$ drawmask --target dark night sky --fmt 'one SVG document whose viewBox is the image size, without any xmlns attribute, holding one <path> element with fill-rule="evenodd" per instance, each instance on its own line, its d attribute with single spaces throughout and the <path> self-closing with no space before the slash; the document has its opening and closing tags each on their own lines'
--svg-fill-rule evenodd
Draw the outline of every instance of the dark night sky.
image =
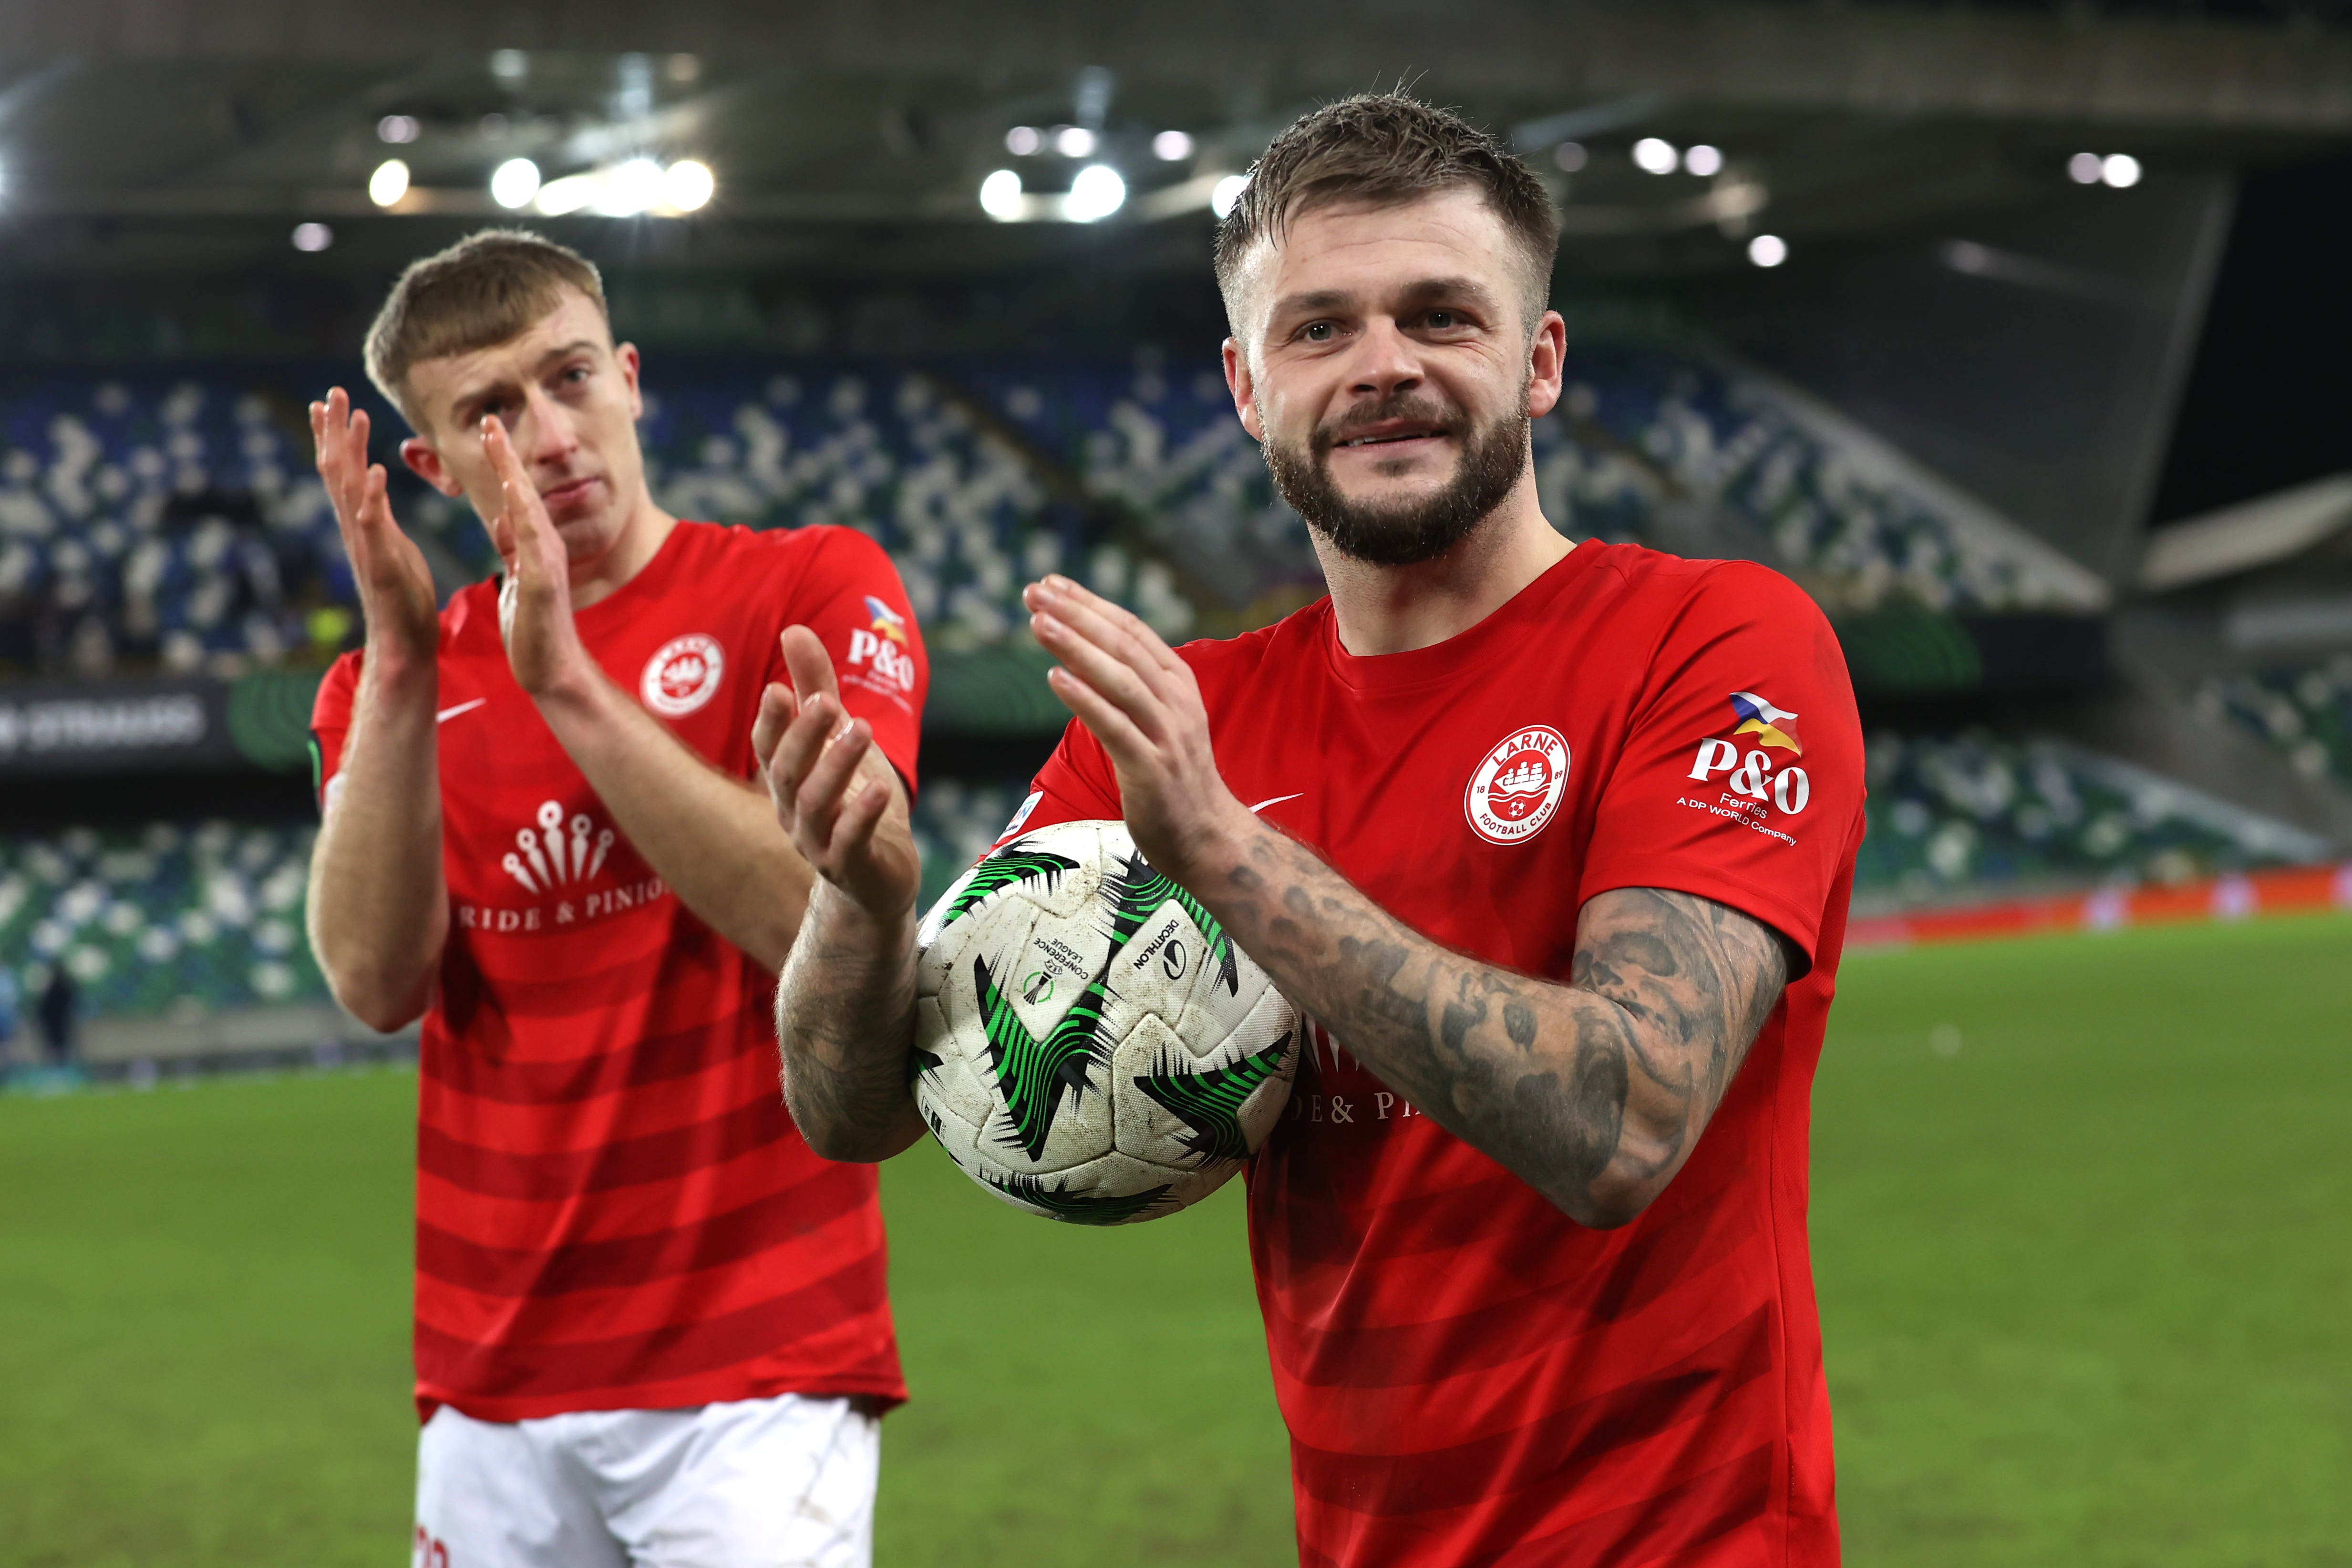
<svg viewBox="0 0 2352 1568">
<path fill-rule="evenodd" d="M 2352 467 L 2352 158 L 2251 175 L 2246 180 L 2155 506 L 2157 521 L 2188 516 Z"/>
</svg>

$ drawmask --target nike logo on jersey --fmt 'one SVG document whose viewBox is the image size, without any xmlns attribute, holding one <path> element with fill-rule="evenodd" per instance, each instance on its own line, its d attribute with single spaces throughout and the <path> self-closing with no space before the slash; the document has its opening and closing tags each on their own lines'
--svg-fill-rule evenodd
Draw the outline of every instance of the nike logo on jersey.
<svg viewBox="0 0 2352 1568">
<path fill-rule="evenodd" d="M 486 704 L 488 698 L 479 698 L 445 709 L 436 711 L 436 723 L 445 723 L 452 719 Z"/>
<path fill-rule="evenodd" d="M 1302 797 L 1305 792 L 1295 792 L 1288 795 L 1276 796 L 1254 805 L 1248 808 L 1254 815 L 1272 805 L 1284 803 L 1289 800 Z"/>
</svg>

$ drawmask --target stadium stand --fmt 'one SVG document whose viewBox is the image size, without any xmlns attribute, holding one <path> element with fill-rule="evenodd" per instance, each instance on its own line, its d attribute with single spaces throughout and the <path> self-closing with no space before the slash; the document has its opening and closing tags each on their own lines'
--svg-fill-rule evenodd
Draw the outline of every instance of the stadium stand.
<svg viewBox="0 0 2352 1568">
<path fill-rule="evenodd" d="M 2307 837 L 2130 766 L 2058 741 L 2013 741 L 1980 733 L 1930 739 L 1885 732 L 1871 737 L 1869 831 L 1855 874 L 1858 908 L 1911 907 L 2046 887 L 2166 883 L 2314 859 L 2323 848 Z M 236 826 L 219 821 L 101 832 L 86 828 L 0 840 L 0 941 L 30 993 L 47 963 L 64 963 L 82 985 L 92 1016 L 148 1015 L 192 1005 L 209 1011 L 326 1000 L 324 985 L 301 937 L 304 878 L 314 827 Z M 996 839 L 1020 800 L 1024 781 L 937 778 L 925 784 L 913 821 L 924 868 L 921 899 L 927 904 Z"/>
<path fill-rule="evenodd" d="M 302 902 L 313 827 L 304 826 L 255 826 L 210 821 L 193 825 L 158 823 L 132 830 L 75 828 L 52 835 L 0 838 L 0 949 L 20 966 L 19 982 L 31 991 L 42 967 L 61 963 L 79 983 L 90 1016 L 161 1013 L 193 1003 L 215 1010 L 324 997 L 324 987 L 302 932 Z"/>
<path fill-rule="evenodd" d="M 175 374 L 40 374 L 0 389 L 0 661 L 61 673 L 105 675 L 121 661 L 184 673 L 204 668 L 232 673 L 250 661 L 275 662 L 321 636 L 337 647 L 350 626 L 347 614 L 314 620 L 311 612 L 352 601 L 351 583 L 323 490 L 312 475 L 299 405 L 222 380 Z"/>
<path fill-rule="evenodd" d="M 641 426 L 656 497 L 676 513 L 766 527 L 835 521 L 869 531 L 892 553 L 935 648 L 965 657 L 940 664 L 932 720 L 973 734 L 1049 730 L 1061 720 L 1020 637 L 1019 586 L 1045 570 L 1067 571 L 1135 607 L 1171 639 L 1194 629 L 1201 588 L 1246 617 L 1274 613 L 1316 574 L 1303 524 L 1277 500 L 1213 364 L 1178 371 L 1161 350 L 1119 363 L 986 361 L 909 367 L 843 360 L 666 360 Z M 119 667 L 234 673 L 257 666 L 316 667 L 356 636 L 348 569 L 310 461 L 301 403 L 331 373 L 315 365 L 38 374 L 0 384 L 0 665 L 98 675 Z M 1574 344 L 1563 405 L 1534 430 L 1538 482 L 1548 511 L 1572 533 L 1659 542 L 1675 510 L 1706 510 L 1838 608 L 1888 604 L 1970 614 L 2083 603 L 2078 584 L 1797 394 L 1698 347 L 1649 342 Z M 239 827 L 215 822 L 60 833 L 0 841 L 0 948 L 26 979 L 59 962 L 79 979 L 95 1016 L 323 1003 L 325 990 L 299 933 L 310 826 Z M 2303 837 L 2119 763 L 2055 742 L 1874 736 L 1870 834 L 1856 877 L 1859 899 L 1885 907 L 1948 902 L 2028 885 L 2160 883 L 2309 858 Z M 2209 683 L 2200 703 L 2262 729 L 2306 771 L 2352 778 L 2352 659 Z M 932 776 L 915 813 L 928 900 L 993 840 L 1020 798 L 1020 782 Z M 450 574 L 477 575 L 492 565 L 482 531 L 463 506 L 409 483 L 397 502 Z"/>
<path fill-rule="evenodd" d="M 919 369 L 847 362 L 669 361 L 648 398 L 643 435 L 656 498 L 678 514 L 767 528 L 824 521 L 863 528 L 890 550 L 933 639 L 950 650 L 1003 641 L 1020 623 L 1019 585 L 1046 570 L 1064 570 L 1129 605 L 1171 637 L 1196 624 L 1185 581 L 1242 612 L 1318 579 L 1304 525 L 1278 500 L 1213 364 L 1177 373 L 1163 351 L 1146 348 L 1127 363 L 971 362 Z M 352 637 L 352 588 L 325 497 L 310 471 L 303 403 L 338 373 L 331 367 L 283 365 L 214 372 L 39 373 L 0 388 L 0 663 L 90 675 L 122 667 L 233 673 L 255 664 L 319 662 Z M 1790 569 L 1837 610 L 1902 601 L 1959 613 L 2045 607 L 2083 598 L 2063 563 L 2011 537 L 1855 430 L 1836 428 L 1792 391 L 1689 345 L 1577 343 L 1561 406 L 1534 430 L 1539 490 L 1549 511 L 1571 533 L 1692 547 L 1660 530 L 1665 513 L 1706 513 L 1718 545 Z M 493 563 L 469 511 L 404 478 L 396 501 L 457 577 L 479 574 Z"/>
<path fill-rule="evenodd" d="M 302 934 L 307 871 L 314 825 L 255 825 L 215 821 L 155 824 L 131 829 L 72 828 L 52 834 L 0 837 L 0 953 L 16 967 L 24 994 L 37 994 L 47 964 L 63 963 L 77 981 L 91 1017 L 157 1015 L 193 1007 L 206 1012 L 327 1001 L 326 987 Z M 926 786 L 918 805 L 914 828 L 923 856 L 925 904 L 998 837 L 1025 786 L 1021 781 L 975 784 L 942 778 Z"/>
<path fill-rule="evenodd" d="M 1884 731 L 1869 738 L 1868 831 L 1856 868 L 1856 905 L 1914 905 L 2038 886 L 2183 882 L 2205 876 L 2317 859 L 2326 846 L 2308 834 L 2235 808 L 2149 772 L 2059 741 L 2008 739 L 1979 731 L 1950 737 L 1908 737 Z"/>
<path fill-rule="evenodd" d="M 1563 400 L 1532 432 L 1538 486 L 1549 515 L 1570 534 L 1658 543 L 1661 509 L 1699 507 L 1729 521 L 1756 557 L 1799 574 L 1838 608 L 1867 609 L 1900 597 L 1956 613 L 2084 606 L 2100 594 L 2089 576 L 2043 549 L 1786 388 L 1696 347 L 1603 342 L 1572 343 Z M 1118 505 L 1236 605 L 1285 581 L 1314 577 L 1304 526 L 1274 495 L 1255 444 L 1233 418 L 1224 383 L 1213 367 L 1174 374 L 1163 351 L 1146 347 L 1128 365 L 971 365 L 957 371 L 1099 497 Z"/>
<path fill-rule="evenodd" d="M 310 470 L 304 401 L 339 373 L 328 368 L 280 367 L 229 374 L 41 374 L 0 389 L 0 664 L 47 672 L 103 676 L 122 668 L 235 674 L 257 664 L 323 661 L 352 638 L 353 592 L 327 499 Z M 1133 552 L 1078 506 L 1055 497 L 1053 478 L 939 377 L 919 371 L 809 364 L 789 374 L 687 363 L 648 397 L 643 437 L 656 496 L 677 514 L 765 528 L 824 521 L 864 529 L 891 551 L 928 630 L 947 648 L 1002 642 L 1020 622 L 1019 586 L 1045 571 L 1066 571 L 1128 604 L 1171 637 L 1185 634 L 1193 614 L 1166 563 Z M 485 535 L 467 510 L 401 476 L 394 502 L 461 579 L 494 565 Z"/>
<path fill-rule="evenodd" d="M 827 521 L 863 529 L 889 549 L 928 636 L 942 647 L 963 647 L 1002 641 L 1026 618 L 1017 601 L 1022 584 L 1047 572 L 1066 572 L 1128 603 L 1171 635 L 1181 635 L 1192 616 L 1164 563 L 1133 561 L 1118 541 L 1102 538 L 1078 508 L 1055 499 L 1034 459 L 977 418 L 971 405 L 928 372 L 839 368 L 772 374 L 698 368 L 692 374 L 672 372 L 658 397 L 649 397 L 643 435 L 656 498 L 676 514 L 768 527 Z"/>
<path fill-rule="evenodd" d="M 2273 668 L 2232 677 L 2210 676 L 2197 689 L 2195 704 L 2208 718 L 2233 720 L 2284 752 L 2298 773 L 2314 779 L 2331 779 L 2352 789 L 2352 654 L 2340 654 L 2325 663 L 2298 668 Z"/>
</svg>

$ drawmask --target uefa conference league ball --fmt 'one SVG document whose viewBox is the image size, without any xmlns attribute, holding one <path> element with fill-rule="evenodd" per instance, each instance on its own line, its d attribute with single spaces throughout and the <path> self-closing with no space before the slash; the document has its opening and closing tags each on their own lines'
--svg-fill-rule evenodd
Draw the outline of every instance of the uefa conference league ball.
<svg viewBox="0 0 2352 1568">
<path fill-rule="evenodd" d="M 1041 828 L 993 851 L 950 885 L 919 928 L 914 1098 L 933 1135 L 968 1175 L 1015 1208 L 1069 1222 L 1114 1226 L 1171 1214 L 1213 1192 L 1259 1147 L 1285 1109 L 1302 1037 L 1298 1013 L 1202 905 L 1145 860 L 1120 821 L 1081 821 Z"/>
</svg>

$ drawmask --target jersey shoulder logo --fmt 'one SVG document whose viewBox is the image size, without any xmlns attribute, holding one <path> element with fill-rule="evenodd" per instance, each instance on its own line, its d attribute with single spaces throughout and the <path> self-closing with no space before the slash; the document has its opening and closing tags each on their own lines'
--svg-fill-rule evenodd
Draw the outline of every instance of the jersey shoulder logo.
<svg viewBox="0 0 2352 1568">
<path fill-rule="evenodd" d="M 1570 750 L 1561 734 L 1548 726 L 1530 726 L 1512 732 L 1490 750 L 1473 772 L 1465 796 L 1465 816 L 1472 829 L 1488 842 L 1505 846 L 1522 843 L 1534 837 L 1551 820 L 1565 795 L 1570 763 Z"/>
<path fill-rule="evenodd" d="M 864 597 L 871 629 L 881 636 L 904 647 L 907 640 L 906 618 L 876 595 L 868 595 Z"/>
<path fill-rule="evenodd" d="M 641 679 L 640 695 L 647 709 L 673 719 L 688 714 L 706 705 L 719 689 L 725 668 L 724 652 L 715 638 L 697 632 L 677 637 L 663 645 L 647 663 Z"/>
<path fill-rule="evenodd" d="M 1803 750 L 1797 738 L 1797 713 L 1779 708 L 1754 692 L 1745 691 L 1731 693 L 1729 697 L 1738 721 L 1733 735 L 1755 734 L 1762 745 L 1780 748 L 1801 756 Z"/>
</svg>

